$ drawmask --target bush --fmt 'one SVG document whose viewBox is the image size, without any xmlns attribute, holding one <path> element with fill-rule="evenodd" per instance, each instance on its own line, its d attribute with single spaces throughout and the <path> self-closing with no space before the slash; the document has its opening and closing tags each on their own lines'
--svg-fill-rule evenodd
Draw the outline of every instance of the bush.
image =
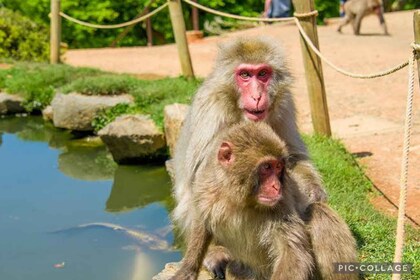
<svg viewBox="0 0 420 280">
<path fill-rule="evenodd" d="M 5 8 L 0 8 L 0 57 L 12 58 L 18 60 L 47 61 L 49 54 L 49 34 L 45 26 L 33 22 L 29 19 L 17 13 Z"/>
</svg>

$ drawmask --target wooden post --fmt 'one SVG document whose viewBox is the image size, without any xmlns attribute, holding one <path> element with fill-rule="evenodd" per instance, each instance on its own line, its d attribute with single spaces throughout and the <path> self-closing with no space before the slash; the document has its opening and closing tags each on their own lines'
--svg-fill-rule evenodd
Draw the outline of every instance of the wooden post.
<svg viewBox="0 0 420 280">
<path fill-rule="evenodd" d="M 51 4 L 50 25 L 50 62 L 51 64 L 55 64 L 60 62 L 60 53 L 61 31 L 61 27 L 60 4 L 60 0 L 51 0 Z"/>
<path fill-rule="evenodd" d="M 152 46 L 153 44 L 153 35 L 152 28 L 151 17 L 150 17 L 146 19 L 146 26 L 147 42 L 147 46 Z M 146 8 L 146 13 L 149 13 L 149 8 Z"/>
<path fill-rule="evenodd" d="M 416 44 L 420 45 L 420 10 L 416 10 L 414 13 L 413 18 L 414 32 L 414 36 L 415 40 L 414 40 Z M 416 58 L 417 60 L 417 67 L 418 73 L 419 83 L 420 85 L 420 51 L 418 51 L 417 54 Z"/>
<path fill-rule="evenodd" d="M 199 18 L 198 9 L 196 7 L 192 7 L 192 21 L 193 29 L 194 31 L 198 31 L 200 30 L 199 27 Z M 193 1 L 197 3 L 197 0 L 193 0 Z"/>
<path fill-rule="evenodd" d="M 306 43 L 303 37 L 301 35 L 301 47 L 303 55 L 307 86 L 308 90 L 311 108 L 311 115 L 315 133 L 328 136 L 331 136 L 331 131 L 329 117 L 326 94 L 323 76 L 322 65 L 320 59 L 310 48 Z M 311 16 L 298 19 L 307 34 L 315 46 L 319 49 L 319 45 L 316 22 L 316 16 Z M 293 4 L 295 8 L 295 13 L 306 13 L 314 11 L 314 0 L 293 0 Z"/>
<path fill-rule="evenodd" d="M 191 59 L 187 41 L 186 36 L 186 32 L 185 23 L 184 19 L 180 0 L 168 0 L 169 4 L 170 17 L 171 19 L 175 40 L 177 47 L 183 75 L 188 78 L 193 78 L 194 74 Z"/>
</svg>

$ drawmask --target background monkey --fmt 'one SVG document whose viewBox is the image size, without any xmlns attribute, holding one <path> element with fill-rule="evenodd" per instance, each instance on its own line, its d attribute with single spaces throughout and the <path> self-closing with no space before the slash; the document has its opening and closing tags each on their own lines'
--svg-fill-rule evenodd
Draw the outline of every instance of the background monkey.
<svg viewBox="0 0 420 280">
<path fill-rule="evenodd" d="M 374 13 L 378 16 L 381 26 L 385 35 L 389 35 L 385 21 L 384 16 L 384 10 L 382 0 L 348 0 L 344 5 L 344 9 L 345 15 L 337 30 L 339 32 L 341 32 L 342 27 L 346 25 L 351 22 L 353 27 L 354 34 L 359 36 L 360 32 L 361 22 L 363 18 L 367 15 Z"/>
<path fill-rule="evenodd" d="M 308 157 L 306 148 L 299 134 L 296 123 L 295 106 L 289 87 L 292 81 L 291 75 L 285 64 L 284 56 L 276 43 L 266 38 L 240 38 L 221 46 L 214 69 L 195 95 L 189 112 L 183 126 L 176 146 L 174 158 L 175 174 L 175 180 L 174 193 L 177 204 L 172 216 L 182 232 L 188 231 L 192 224 L 193 220 L 188 214 L 192 203 L 193 183 L 197 170 L 210 152 L 209 144 L 222 128 L 229 127 L 240 122 L 267 122 L 286 143 L 288 151 L 295 158 L 295 164 L 290 174 L 304 189 L 303 191 L 309 199 L 309 203 L 326 200 L 326 195 L 319 175 Z M 219 276 L 223 276 L 223 269 L 229 258 L 228 253 L 218 247 L 210 252 L 205 261 L 208 270 Z"/>
<path fill-rule="evenodd" d="M 226 247 L 231 253 L 233 261 L 228 264 L 227 279 L 297 279 L 353 279 L 357 279 L 357 275 L 345 274 L 339 275 L 333 274 L 333 262 L 349 262 L 356 261 L 355 243 L 347 226 L 329 207 L 322 203 L 314 203 L 306 210 L 307 198 L 289 175 L 288 154 L 286 145 L 266 123 L 248 123 L 237 124 L 225 132 L 210 145 L 210 154 L 198 168 L 193 185 L 192 201 L 190 213 L 193 218 L 191 227 L 187 232 L 187 251 L 181 268 L 172 280 L 196 279 L 199 270 L 207 248 L 212 239 Z M 328 238 L 319 241 L 324 235 L 328 229 Z M 315 231 L 310 235 L 307 230 L 308 226 Z M 319 223 L 312 223 L 316 219 L 324 224 L 319 227 Z M 319 244 L 311 246 L 311 238 Z"/>
</svg>

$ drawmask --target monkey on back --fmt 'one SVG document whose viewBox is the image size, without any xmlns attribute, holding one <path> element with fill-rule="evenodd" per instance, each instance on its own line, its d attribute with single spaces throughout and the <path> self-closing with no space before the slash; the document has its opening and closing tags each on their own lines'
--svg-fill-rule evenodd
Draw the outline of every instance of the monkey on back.
<svg viewBox="0 0 420 280">
<path fill-rule="evenodd" d="M 309 211 L 305 208 L 308 199 L 290 175 L 290 158 L 286 145 L 266 123 L 247 123 L 235 125 L 222 133 L 212 142 L 209 148 L 211 152 L 198 169 L 193 183 L 192 204 L 190 210 L 192 224 L 187 233 L 187 250 L 181 269 L 171 280 L 196 279 L 209 244 L 213 241 L 226 247 L 229 251 L 233 260 L 227 266 L 227 279 L 333 279 L 358 279 L 355 275 L 333 274 L 333 262 L 356 262 L 355 242 L 347 226 L 329 207 L 322 203 L 311 204 Z M 312 220 L 322 220 L 323 226 L 315 225 Z M 307 228 L 316 227 L 312 233 Z M 317 244 L 313 246 L 311 240 L 316 240 Z M 325 237 L 325 230 L 331 231 Z"/>
</svg>

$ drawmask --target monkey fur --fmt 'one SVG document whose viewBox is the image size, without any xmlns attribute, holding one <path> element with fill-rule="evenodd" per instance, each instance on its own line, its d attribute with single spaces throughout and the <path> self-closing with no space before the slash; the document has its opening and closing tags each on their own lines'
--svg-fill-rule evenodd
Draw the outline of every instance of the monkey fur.
<svg viewBox="0 0 420 280">
<path fill-rule="evenodd" d="M 353 30 L 355 35 L 360 35 L 360 31 L 362 19 L 367 15 L 374 13 L 378 16 L 379 21 L 385 35 L 389 35 L 384 17 L 384 10 L 382 0 L 348 0 L 344 5 L 344 9 L 345 15 L 340 24 L 337 31 L 340 32 L 345 25 L 352 23 Z"/>
<path fill-rule="evenodd" d="M 245 122 L 234 126 L 220 134 L 209 147 L 211 152 L 198 168 L 194 182 L 189 212 L 192 218 L 192 225 L 187 231 L 187 251 L 181 268 L 171 280 L 191 280 L 196 279 L 208 246 L 213 241 L 224 246 L 229 251 L 233 260 L 227 265 L 226 279 L 242 280 L 287 279 L 358 279 L 356 274 L 333 274 L 333 262 L 355 262 L 357 258 L 354 240 L 346 224 L 326 204 L 317 202 L 306 208 L 308 198 L 290 174 L 289 154 L 286 145 L 268 125 L 262 122 L 257 123 Z M 266 174 L 266 164 L 274 161 L 280 166 L 273 180 L 279 184 L 278 192 L 270 190 L 276 183 L 270 183 L 265 187 L 266 182 L 261 174 Z M 228 151 L 223 151 L 224 145 L 229 145 Z M 317 241 L 311 245 L 311 240 Z"/>
<path fill-rule="evenodd" d="M 173 212 L 173 218 L 181 232 L 186 232 L 192 226 L 193 220 L 189 214 L 192 203 L 193 183 L 197 171 L 203 161 L 210 154 L 209 144 L 223 128 L 227 128 L 241 122 L 255 121 L 268 123 L 280 138 L 284 140 L 288 150 L 295 160 L 290 176 L 296 181 L 308 198 L 308 204 L 320 201 L 326 201 L 327 196 L 320 177 L 310 160 L 305 146 L 299 134 L 296 122 L 295 104 L 290 90 L 292 78 L 279 45 L 269 38 L 256 37 L 252 38 L 240 38 L 221 45 L 214 69 L 194 96 L 191 107 L 184 122 L 175 150 L 174 158 L 175 174 L 174 194 L 177 204 Z M 227 254 L 223 252 L 213 252 L 205 261 L 207 268 L 217 275 L 223 270 L 223 266 L 228 260 Z M 260 71 L 257 76 L 258 82 L 249 84 L 248 77 L 253 78 L 253 71 Z M 255 106 L 250 104 L 253 99 L 257 100 Z"/>
</svg>

